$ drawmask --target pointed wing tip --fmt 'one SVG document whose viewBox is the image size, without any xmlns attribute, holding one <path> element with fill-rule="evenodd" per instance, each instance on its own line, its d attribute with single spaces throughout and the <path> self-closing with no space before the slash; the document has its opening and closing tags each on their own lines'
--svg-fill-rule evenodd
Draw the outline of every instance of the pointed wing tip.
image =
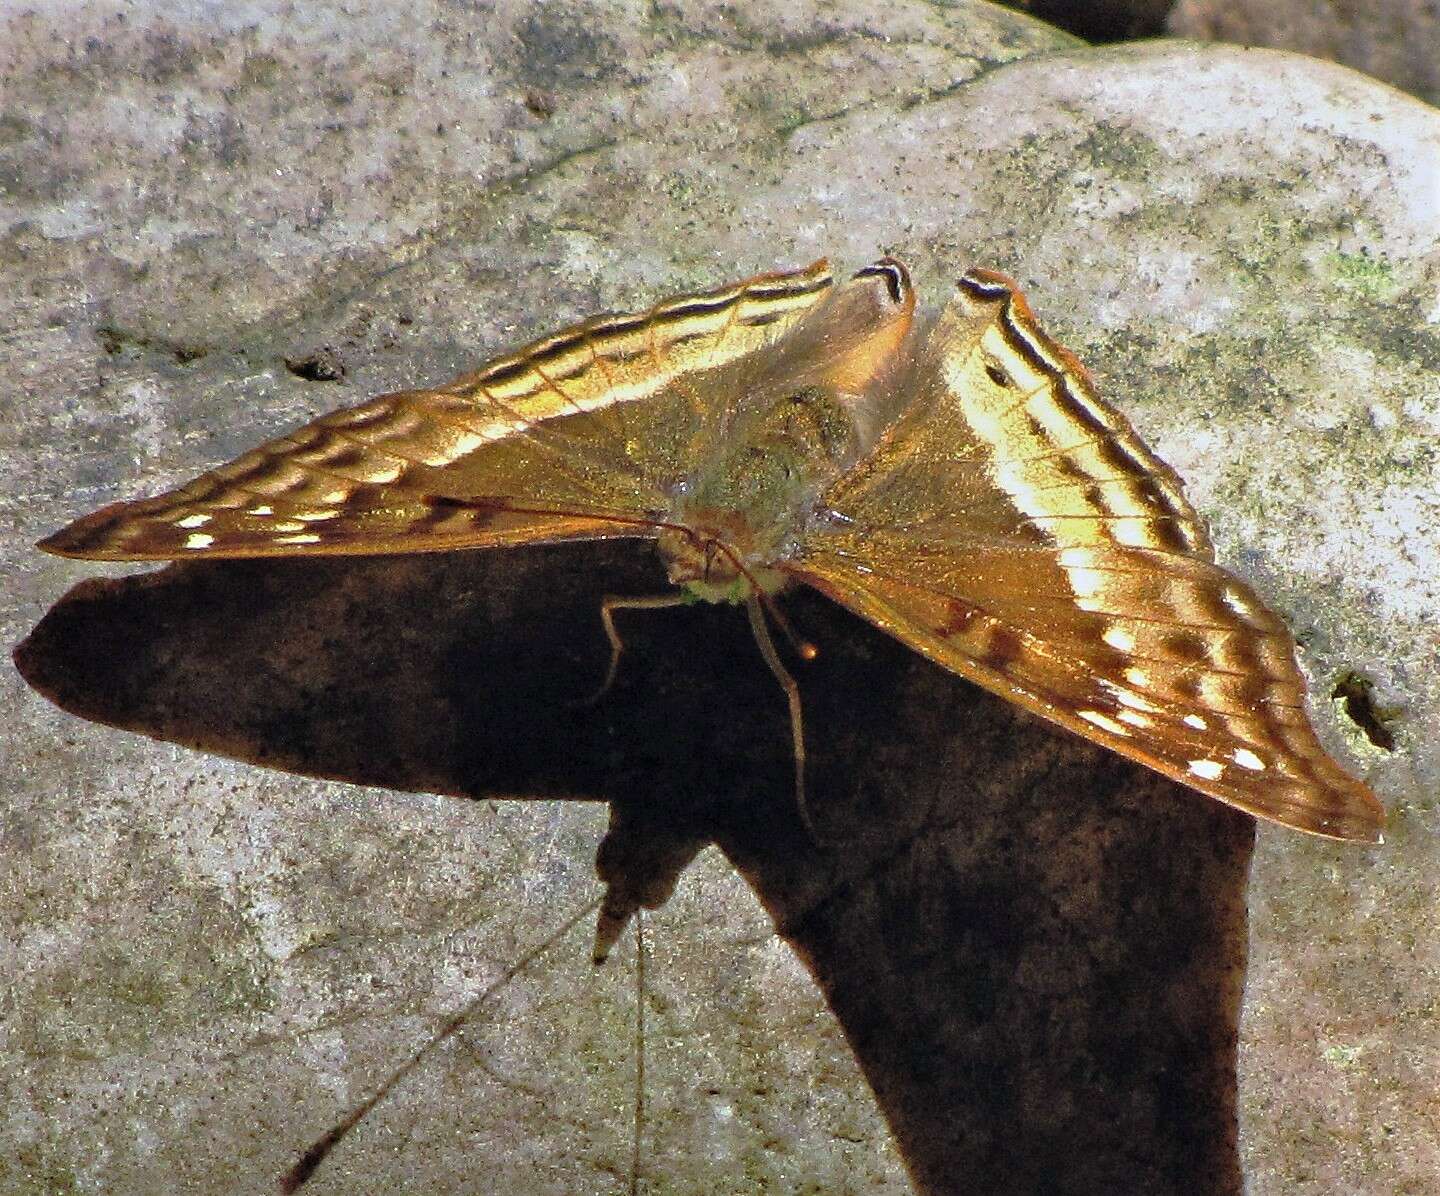
<svg viewBox="0 0 1440 1196">
<path fill-rule="evenodd" d="M 1364 821 L 1339 820 L 1327 826 L 1296 826 L 1292 824 L 1285 824 L 1301 831 L 1339 842 L 1361 845 L 1380 845 L 1384 843 L 1383 824 Z"/>
<path fill-rule="evenodd" d="M 73 559 L 108 560 L 135 560 L 148 558 L 121 550 L 113 533 L 121 520 L 121 513 L 128 504 L 122 502 L 109 505 L 76 520 L 36 543 L 37 548 L 52 555 Z"/>
<path fill-rule="evenodd" d="M 1352 791 L 1348 794 L 1347 809 L 1342 818 L 1345 833 L 1342 837 L 1350 841 L 1374 844 L 1383 844 L 1387 813 L 1385 807 L 1371 789 L 1363 782 L 1356 780 Z"/>
<path fill-rule="evenodd" d="M 122 562 L 147 562 L 178 560 L 187 555 L 184 535 L 177 536 L 171 528 L 136 519 L 134 509 L 136 504 L 120 501 L 87 514 L 37 542 L 35 547 L 51 555 L 71 559 Z"/>
<path fill-rule="evenodd" d="M 71 555 L 67 549 L 64 536 L 60 531 L 35 542 L 34 547 L 49 554 L 63 557 Z"/>
<path fill-rule="evenodd" d="M 1020 287 L 1014 278 L 998 270 L 980 266 L 972 266 L 964 272 L 958 284 L 964 289 L 967 285 L 976 290 L 986 289 L 1000 291 L 1019 292 Z"/>
<path fill-rule="evenodd" d="M 1383 824 L 1366 820 L 1356 820 L 1344 819 L 1328 826 L 1297 828 L 1325 838 L 1348 843 L 1378 845 L 1384 843 Z"/>
<path fill-rule="evenodd" d="M 832 268 L 828 257 L 822 256 L 805 265 L 791 269 L 779 269 L 759 273 L 747 282 L 755 283 L 780 282 L 803 283 L 817 283 L 832 279 Z"/>
<path fill-rule="evenodd" d="M 82 520 L 71 524 L 36 542 L 35 547 L 52 555 L 74 559 L 103 559 L 103 551 L 98 551 L 86 543 L 93 538 L 83 526 L 88 520 Z"/>
<path fill-rule="evenodd" d="M 1328 807 L 1305 808 L 1299 811 L 1286 810 L 1282 813 L 1271 811 L 1250 811 L 1261 817 L 1291 829 L 1341 842 L 1377 845 L 1383 843 L 1386 811 L 1374 794 L 1360 782 L 1355 782 L 1355 789 L 1334 793 L 1339 804 Z"/>
</svg>

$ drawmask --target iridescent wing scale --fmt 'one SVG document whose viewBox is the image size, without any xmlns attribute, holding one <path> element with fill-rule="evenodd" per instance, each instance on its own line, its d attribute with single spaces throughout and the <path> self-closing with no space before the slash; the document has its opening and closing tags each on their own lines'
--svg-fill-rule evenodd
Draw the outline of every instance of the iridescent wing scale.
<svg viewBox="0 0 1440 1196">
<path fill-rule="evenodd" d="M 823 259 L 800 271 L 760 275 L 717 290 L 669 299 L 642 313 L 596 317 L 538 341 L 440 387 L 397 392 L 327 415 L 159 497 L 108 506 L 77 521 L 40 544 L 59 555 L 116 560 L 413 552 L 654 534 L 654 520 L 670 506 L 668 490 L 707 446 L 722 437 L 749 380 L 765 369 L 769 351 L 832 291 L 831 273 Z"/>
<path fill-rule="evenodd" d="M 1012 281 L 991 271 L 968 273 L 915 360 L 912 406 L 871 455 L 823 498 L 825 513 L 786 568 L 943 666 L 1073 731 L 1256 816 L 1325 836 L 1377 839 L 1384 812 L 1367 788 L 1343 771 L 1318 743 L 1304 710 L 1304 686 L 1289 632 L 1245 584 L 1214 564 L 1203 524 L 1185 500 L 1177 476 L 1145 447 L 1122 416 L 1100 400 L 1079 361 L 1043 333 Z"/>
</svg>

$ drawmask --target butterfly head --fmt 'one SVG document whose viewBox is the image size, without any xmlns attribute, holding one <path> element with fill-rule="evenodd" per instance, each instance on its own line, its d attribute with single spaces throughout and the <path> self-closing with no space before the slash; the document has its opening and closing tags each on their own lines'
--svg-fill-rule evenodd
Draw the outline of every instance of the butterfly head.
<svg viewBox="0 0 1440 1196">
<path fill-rule="evenodd" d="M 716 603 L 741 603 L 757 593 L 775 593 L 786 586 L 789 577 L 766 563 L 766 558 L 774 555 L 773 550 L 759 548 L 757 531 L 741 513 L 735 511 L 707 510 L 694 512 L 692 525 L 672 525 L 662 530 L 656 541 L 670 581 L 695 599 Z"/>
</svg>

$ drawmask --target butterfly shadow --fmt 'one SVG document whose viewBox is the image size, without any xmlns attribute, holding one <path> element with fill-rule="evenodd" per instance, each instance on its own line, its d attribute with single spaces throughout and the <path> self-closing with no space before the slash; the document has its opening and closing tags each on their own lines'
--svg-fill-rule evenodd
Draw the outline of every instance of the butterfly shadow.
<svg viewBox="0 0 1440 1196">
<path fill-rule="evenodd" d="M 613 814 L 600 865 L 613 890 L 653 896 L 701 845 L 714 841 L 742 873 L 826 995 L 880 1103 L 919 1192 L 1238 1194 L 1235 1087 L 1237 1024 L 1246 948 L 1245 882 L 1253 840 L 1251 820 L 1049 726 L 947 673 L 812 592 L 783 596 L 786 613 L 821 655 L 795 669 L 806 705 L 810 813 L 821 842 L 808 835 L 796 809 L 785 705 L 737 609 L 701 606 L 619 616 L 627 649 L 616 684 L 595 704 L 576 704 L 604 670 L 607 651 L 597 614 L 601 594 L 650 594 L 664 588 L 650 547 L 619 542 L 411 557 L 184 563 L 142 576 L 82 582 L 51 610 L 14 655 L 25 680 L 65 709 L 94 720 L 265 766 L 359 783 L 477 798 L 501 796 L 608 800 Z"/>
</svg>

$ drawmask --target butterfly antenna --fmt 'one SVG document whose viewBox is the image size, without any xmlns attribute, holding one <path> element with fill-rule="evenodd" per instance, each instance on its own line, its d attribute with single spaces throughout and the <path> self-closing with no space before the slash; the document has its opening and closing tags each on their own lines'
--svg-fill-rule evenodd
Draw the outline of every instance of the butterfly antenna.
<svg viewBox="0 0 1440 1196">
<path fill-rule="evenodd" d="M 807 662 L 815 660 L 819 656 L 819 651 L 815 644 L 799 636 L 771 594 L 757 589 L 760 600 L 764 605 L 766 612 L 779 628 L 790 644 L 794 652 L 803 660 Z"/>
<path fill-rule="evenodd" d="M 765 620 L 766 607 L 756 591 L 745 603 L 751 628 L 764 659 L 786 696 L 790 714 L 795 772 L 795 788 L 798 814 L 811 840 L 819 844 L 824 843 L 810 817 L 805 794 L 805 755 L 801 701 L 798 686 L 779 658 Z"/>
<path fill-rule="evenodd" d="M 308 1148 L 292 1168 L 281 1177 L 278 1190 L 285 1194 L 294 1193 L 309 1180 L 335 1147 L 431 1053 L 460 1029 L 478 1010 L 516 977 L 552 948 L 575 926 L 598 908 L 602 898 L 596 898 L 570 915 L 557 929 L 518 960 L 460 1010 L 445 1020 L 431 1039 L 398 1068 L 367 1098 L 359 1104 L 340 1122 Z"/>
<path fill-rule="evenodd" d="M 811 642 L 800 637 L 782 611 L 772 595 L 764 589 L 733 548 L 721 541 L 714 541 L 715 545 L 731 562 L 736 569 L 750 584 L 752 600 L 757 598 L 764 606 L 765 610 L 780 629 L 795 652 L 800 658 L 808 662 L 817 658 L 819 654 L 818 648 Z"/>
</svg>

